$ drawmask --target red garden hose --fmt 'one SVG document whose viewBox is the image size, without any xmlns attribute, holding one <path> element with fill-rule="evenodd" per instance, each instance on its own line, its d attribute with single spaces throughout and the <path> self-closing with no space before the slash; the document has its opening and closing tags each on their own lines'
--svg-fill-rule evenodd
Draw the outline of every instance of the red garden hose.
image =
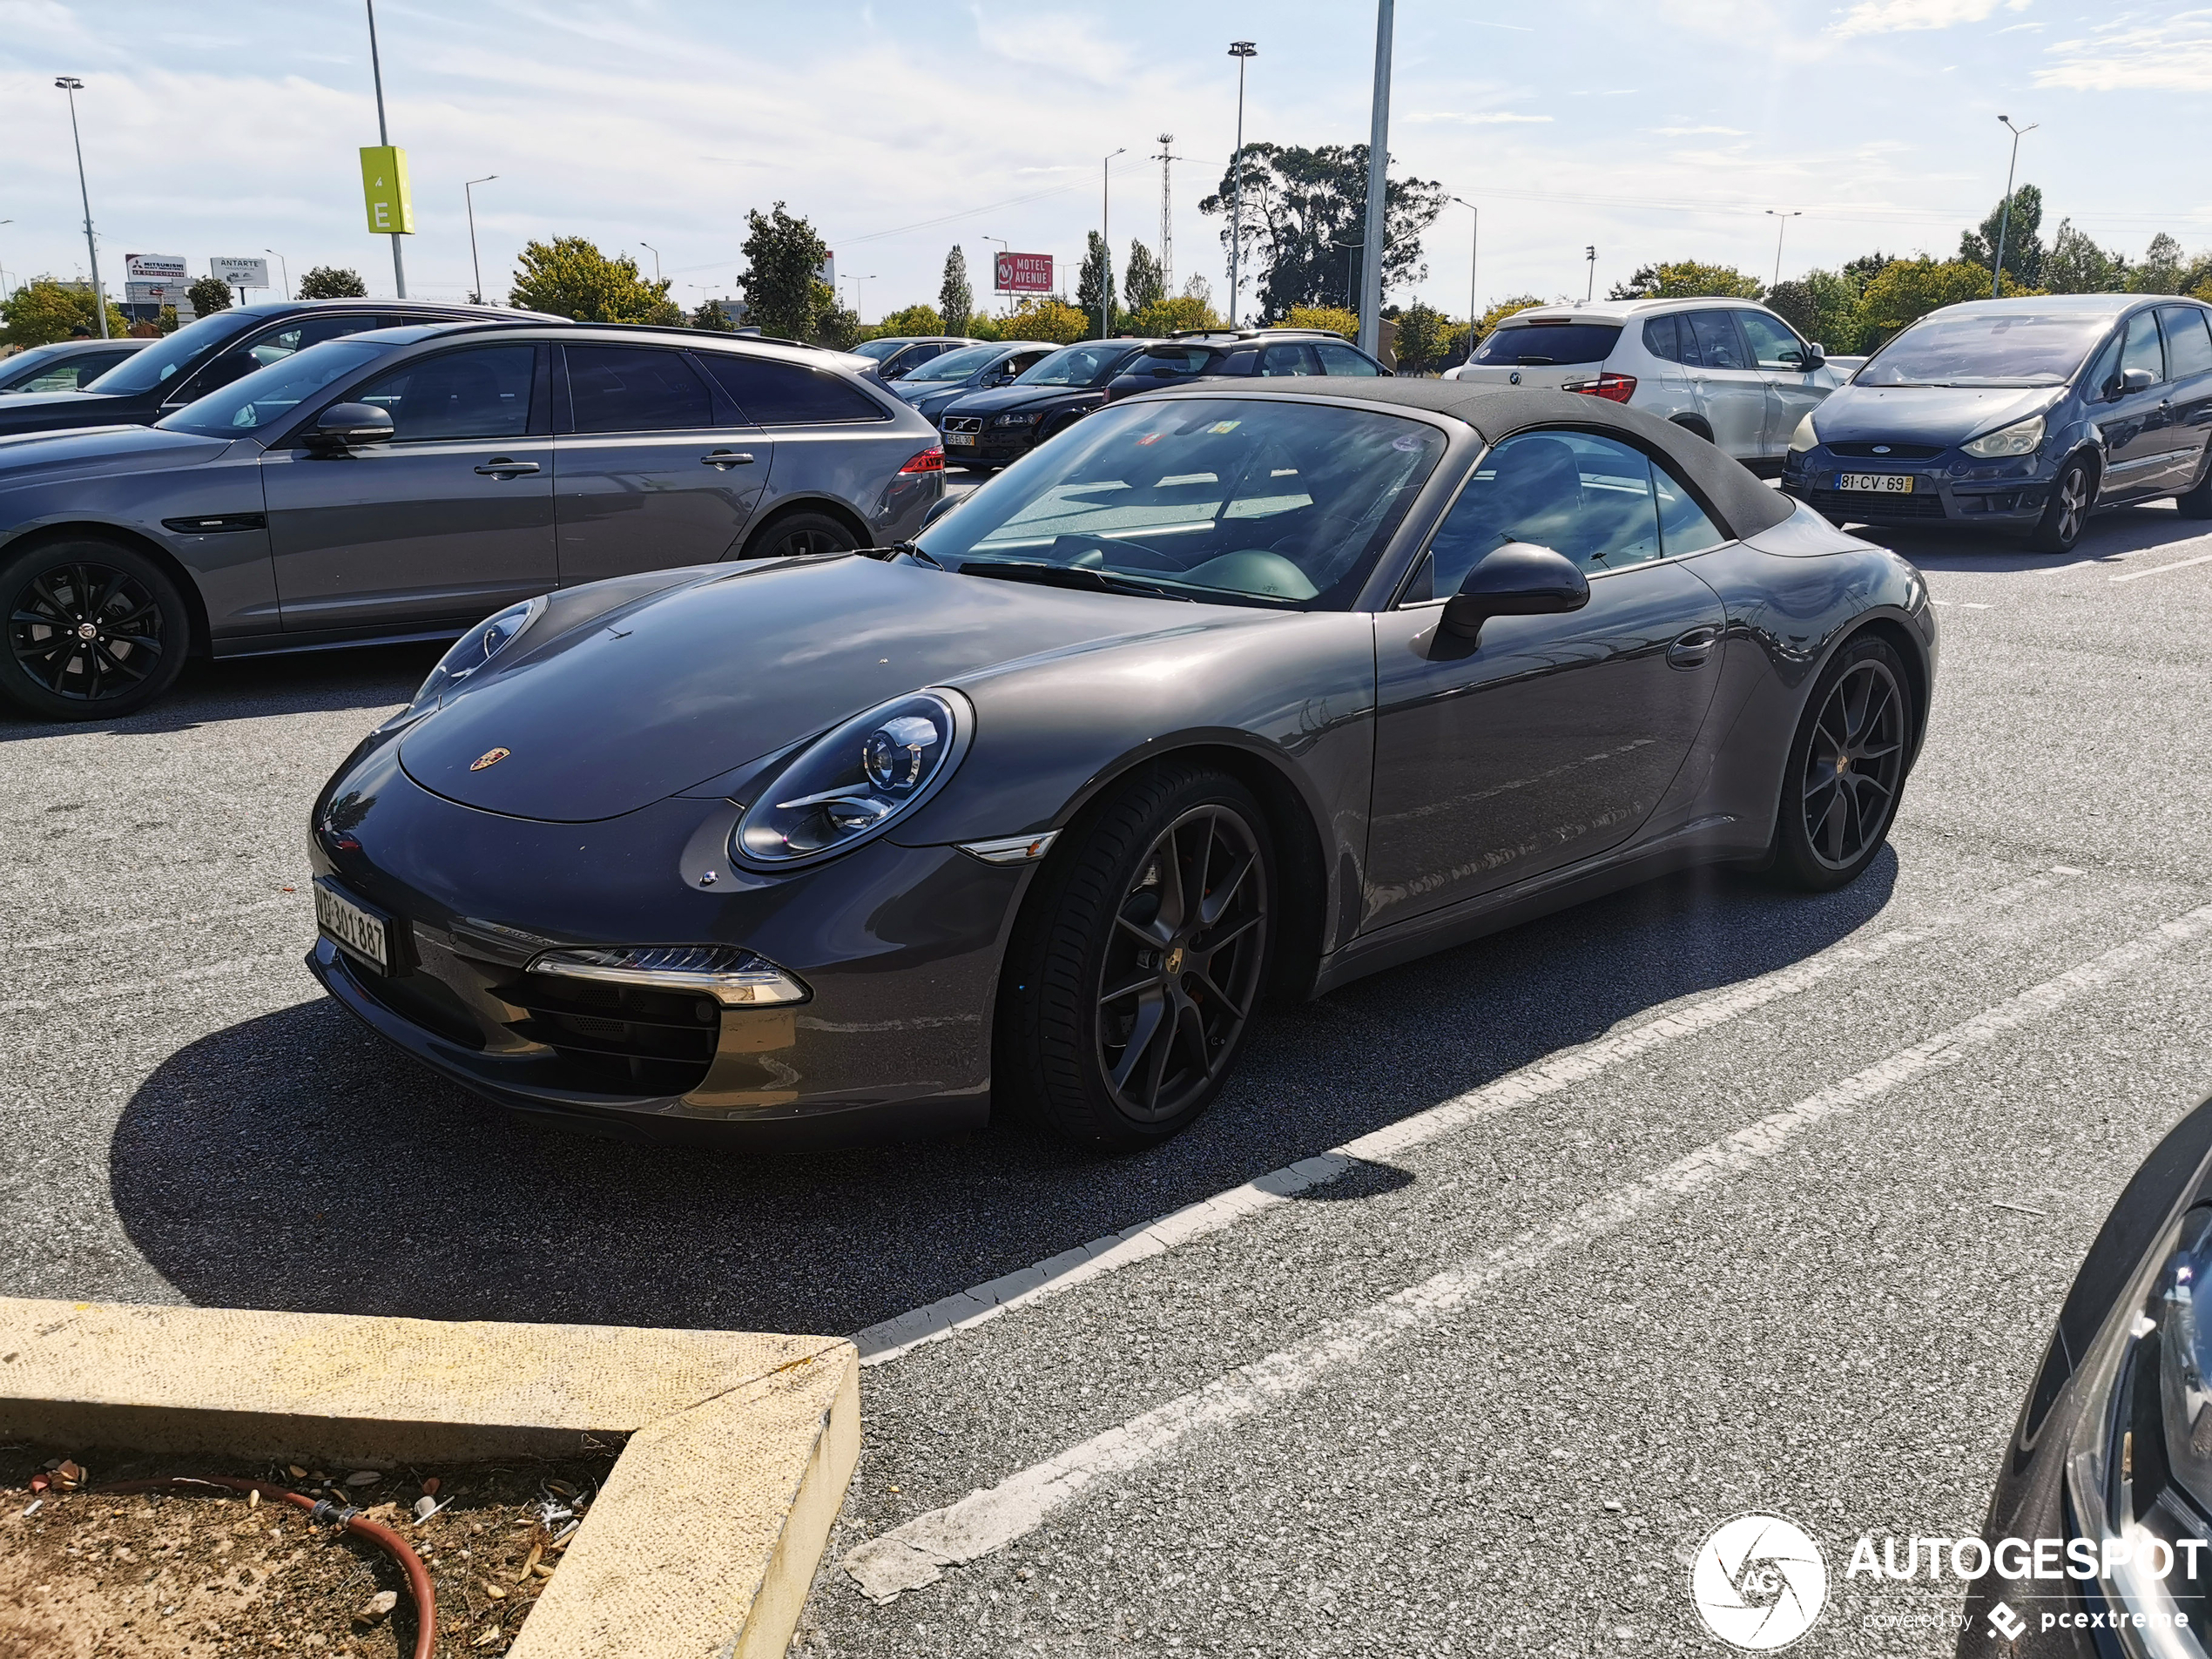
<svg viewBox="0 0 2212 1659">
<path fill-rule="evenodd" d="M 280 1501 L 307 1512 L 313 1519 L 340 1523 L 346 1530 L 369 1539 L 395 1561 L 404 1570 L 416 1611 L 418 1629 L 413 1659 L 431 1659 L 435 1642 L 435 1592 L 426 1568 L 404 1539 L 395 1530 L 367 1518 L 355 1507 L 314 1499 L 266 1481 L 212 1477 L 176 1477 L 119 1482 L 91 1489 L 87 1495 L 215 1487 L 242 1494 L 257 1492 L 267 1499 Z"/>
</svg>

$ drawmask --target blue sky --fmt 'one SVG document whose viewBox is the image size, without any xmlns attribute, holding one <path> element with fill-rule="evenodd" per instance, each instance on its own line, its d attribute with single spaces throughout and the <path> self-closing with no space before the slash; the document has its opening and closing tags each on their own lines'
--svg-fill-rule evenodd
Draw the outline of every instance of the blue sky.
<svg viewBox="0 0 2212 1659">
<path fill-rule="evenodd" d="M 947 248 L 956 240 L 985 272 L 994 237 L 1071 260 L 1100 217 L 1100 157 L 1125 145 L 1111 172 L 1113 239 L 1159 239 L 1158 133 L 1174 133 L 1176 280 L 1198 270 L 1225 290 L 1217 222 L 1196 212 L 1232 151 L 1236 78 L 1227 41 L 1251 37 L 1246 138 L 1304 145 L 1365 139 L 1374 29 L 1372 5 L 1133 0 L 1107 7 L 724 3 L 383 0 L 378 11 L 392 138 L 409 150 L 419 232 L 407 245 L 411 293 L 459 297 L 471 286 L 462 181 L 497 173 L 475 192 L 486 288 L 499 293 L 524 239 L 573 233 L 660 264 L 683 302 L 732 293 L 746 209 L 782 199 L 823 230 L 867 316 L 934 294 Z M 1479 205 L 1482 295 L 1581 293 L 1591 243 L 1600 292 L 1643 261 L 1696 257 L 1773 274 L 1776 208 L 1791 209 L 1784 273 L 1878 247 L 1946 253 L 2002 192 L 2008 139 L 1996 115 L 2040 125 L 2021 145 L 2021 179 L 2043 185 L 2050 209 L 2131 254 L 2164 227 L 2193 249 L 2212 242 L 2212 201 L 2194 118 L 2212 87 L 2212 10 L 2173 3 L 2095 8 L 2068 0 L 1550 0 L 1541 6 L 1399 0 L 1391 146 L 1399 165 Z M 128 251 L 208 257 L 278 251 L 290 265 L 349 264 L 388 293 L 390 256 L 363 224 L 355 149 L 376 138 L 360 0 L 0 4 L 0 265 L 10 275 L 82 273 L 84 253 L 61 72 L 81 76 L 85 159 L 107 280 Z M 1426 237 L 1428 278 L 1389 297 L 1467 308 L 1473 213 L 1455 206 Z"/>
</svg>

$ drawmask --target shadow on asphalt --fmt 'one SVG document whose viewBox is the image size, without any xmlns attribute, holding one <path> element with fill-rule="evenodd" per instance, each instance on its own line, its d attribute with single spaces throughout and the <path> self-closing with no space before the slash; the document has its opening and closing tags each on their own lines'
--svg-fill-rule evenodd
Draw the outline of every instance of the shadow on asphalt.
<svg viewBox="0 0 2212 1659">
<path fill-rule="evenodd" d="M 2212 533 L 2212 522 L 2184 518 L 2171 501 L 2113 509 L 2094 516 L 2074 550 L 2069 554 L 2042 554 L 2026 550 L 2019 536 L 1965 528 L 1941 531 L 1899 527 L 1855 526 L 1851 533 L 1892 550 L 1924 570 L 2000 573 L 2087 567 L 2167 545 L 2193 541 Z"/>
<path fill-rule="evenodd" d="M 846 1332 L 1234 1185 L 1478 1086 L 1665 1001 L 1737 981 L 1796 961 L 1861 927 L 1887 904 L 1898 869 L 1888 850 L 1852 887 L 1822 896 L 1784 893 L 1753 878 L 1709 871 L 1668 879 L 1342 988 L 1319 1001 L 1264 1017 L 1238 1078 L 1206 1116 L 1179 1139 L 1142 1155 L 1113 1159 L 1073 1151 L 1019 1122 L 934 1142 L 778 1156 L 629 1147 L 523 1127 L 406 1059 L 321 999 L 239 1024 L 183 1049 L 152 1075 L 127 1105 L 110 1149 L 112 1201 L 135 1246 L 183 1297 L 201 1305 L 423 1316 Z M 1349 1197 L 1403 1184 L 1412 1177 L 1383 1164 L 1356 1174 Z"/>
</svg>

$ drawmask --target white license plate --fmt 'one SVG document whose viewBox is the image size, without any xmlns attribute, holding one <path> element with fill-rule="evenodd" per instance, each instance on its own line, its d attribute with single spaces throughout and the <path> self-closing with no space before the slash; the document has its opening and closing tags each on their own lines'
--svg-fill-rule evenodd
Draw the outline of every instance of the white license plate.
<svg viewBox="0 0 2212 1659">
<path fill-rule="evenodd" d="M 943 435 L 946 447 L 973 448 L 976 442 L 976 435 L 964 432 L 947 432 Z"/>
<path fill-rule="evenodd" d="M 350 953 L 365 960 L 382 974 L 391 972 L 389 921 L 340 894 L 322 880 L 317 879 L 312 887 L 319 931 Z"/>
<path fill-rule="evenodd" d="M 1838 475 L 1837 488 L 1841 490 L 1894 494 L 1909 494 L 1914 492 L 1915 475 L 1890 473 L 1842 473 Z"/>
</svg>

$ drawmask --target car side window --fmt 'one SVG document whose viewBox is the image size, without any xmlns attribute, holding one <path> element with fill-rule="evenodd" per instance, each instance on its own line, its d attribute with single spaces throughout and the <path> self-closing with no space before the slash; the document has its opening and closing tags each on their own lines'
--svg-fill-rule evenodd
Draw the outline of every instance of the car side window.
<svg viewBox="0 0 2212 1659">
<path fill-rule="evenodd" d="M 13 391 L 29 394 L 75 390 L 105 369 L 107 363 L 80 359 L 61 363 L 9 388 Z"/>
<path fill-rule="evenodd" d="M 2177 380 L 2212 371 L 2212 333 L 2209 333 L 2205 311 L 2193 305 L 2162 307 L 2158 314 L 2165 336 L 2170 379 Z"/>
<path fill-rule="evenodd" d="M 1669 314 L 1649 319 L 1643 325 L 1642 338 L 1647 351 L 1662 361 L 1681 362 L 1684 360 L 1677 337 L 1677 317 Z"/>
<path fill-rule="evenodd" d="M 1317 375 L 1322 372 L 1311 347 L 1302 343 L 1285 342 L 1266 346 L 1262 354 L 1259 373 L 1262 377 L 1307 376 Z"/>
<path fill-rule="evenodd" d="M 1696 365 L 1713 369 L 1743 370 L 1750 368 L 1738 338 L 1734 322 L 1727 312 L 1717 310 L 1703 310 L 1683 314 L 1678 320 L 1684 334 L 1694 338 L 1697 354 Z"/>
<path fill-rule="evenodd" d="M 648 431 L 711 427 L 714 424 L 710 389 L 679 351 L 648 347 L 570 346 L 565 348 L 575 429 L 580 433 Z"/>
<path fill-rule="evenodd" d="M 1037 350 L 1016 354 L 1007 361 L 1002 372 L 1009 377 L 1026 372 L 1049 354 L 1049 350 Z"/>
<path fill-rule="evenodd" d="M 212 361 L 167 401 L 171 402 L 189 401 L 226 385 L 249 373 L 283 360 L 313 345 L 388 325 L 390 320 L 368 314 L 314 314 L 253 334 Z"/>
<path fill-rule="evenodd" d="M 525 343 L 455 351 L 413 361 L 369 384 L 348 400 L 384 408 L 393 418 L 395 442 L 517 437 L 528 431 L 536 348 Z"/>
<path fill-rule="evenodd" d="M 1319 341 L 1315 343 L 1314 349 L 1321 362 L 1324 374 L 1335 376 L 1379 376 L 1380 369 L 1361 353 L 1348 345 L 1329 341 Z"/>
<path fill-rule="evenodd" d="M 1703 509 L 1678 479 L 1661 462 L 1653 462 L 1651 470 L 1657 506 L 1662 556 L 1669 558 L 1704 550 L 1731 540 Z"/>
<path fill-rule="evenodd" d="M 1408 597 L 1447 597 L 1455 593 L 1481 556 L 1510 542 L 1527 542 L 1567 554 L 1593 575 L 1619 570 L 1662 556 L 1660 520 L 1649 458 L 1622 442 L 1589 433 L 1553 430 L 1521 434 L 1495 445 L 1483 458 L 1435 533 Z"/>
<path fill-rule="evenodd" d="M 1760 369 L 1800 372 L 1807 356 L 1803 342 L 1785 326 L 1764 312 L 1743 310 L 1732 314 Z"/>
<path fill-rule="evenodd" d="M 2161 343 L 2154 314 L 2148 310 L 2135 314 L 2128 321 L 2121 364 L 2121 373 L 2138 368 L 2148 370 L 2155 384 L 2166 379 Z"/>
<path fill-rule="evenodd" d="M 2112 395 L 2120 373 L 2120 360 L 2123 341 L 2122 334 L 2114 334 L 2095 355 L 2082 384 L 2083 395 L 2094 399 L 2105 399 Z"/>
<path fill-rule="evenodd" d="M 887 415 L 864 394 L 831 373 L 798 363 L 720 352 L 700 354 L 704 366 L 752 423 L 765 426 L 815 424 L 887 420 Z"/>
</svg>

